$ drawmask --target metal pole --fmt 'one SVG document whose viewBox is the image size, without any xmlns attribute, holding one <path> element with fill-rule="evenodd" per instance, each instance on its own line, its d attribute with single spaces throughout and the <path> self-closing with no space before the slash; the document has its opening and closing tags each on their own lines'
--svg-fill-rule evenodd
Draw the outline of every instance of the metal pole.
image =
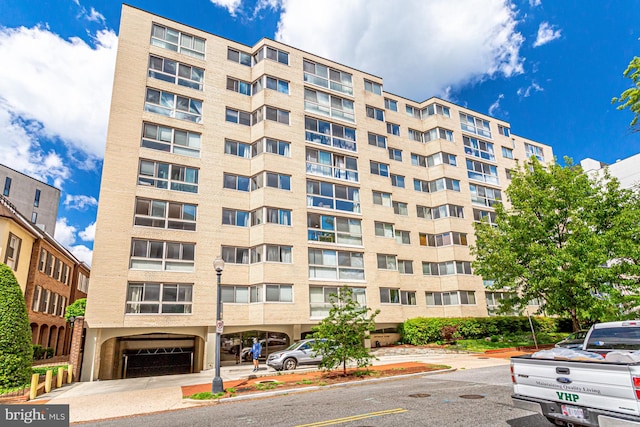
<svg viewBox="0 0 640 427">
<path fill-rule="evenodd" d="M 215 355 L 215 376 L 212 382 L 212 394 L 220 393 L 224 392 L 223 380 L 220 376 L 220 345 L 221 335 L 218 328 L 218 323 L 221 319 L 221 275 L 222 271 L 216 271 L 217 277 L 217 295 L 216 318 L 216 332 Z"/>
</svg>

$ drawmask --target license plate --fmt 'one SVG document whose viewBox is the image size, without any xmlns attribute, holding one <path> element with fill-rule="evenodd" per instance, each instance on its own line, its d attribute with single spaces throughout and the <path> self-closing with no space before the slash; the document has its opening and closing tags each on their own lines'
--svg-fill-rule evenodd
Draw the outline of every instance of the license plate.
<svg viewBox="0 0 640 427">
<path fill-rule="evenodd" d="M 561 405 L 561 410 L 563 415 L 568 416 L 579 419 L 585 419 L 584 413 L 582 408 L 575 407 L 568 405 Z"/>
</svg>

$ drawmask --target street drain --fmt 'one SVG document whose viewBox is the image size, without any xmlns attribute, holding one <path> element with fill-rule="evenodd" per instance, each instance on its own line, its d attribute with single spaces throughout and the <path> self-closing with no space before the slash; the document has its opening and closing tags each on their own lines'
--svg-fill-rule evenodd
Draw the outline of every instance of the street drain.
<svg viewBox="0 0 640 427">
<path fill-rule="evenodd" d="M 461 395 L 458 397 L 465 399 L 482 399 L 486 396 L 474 394 L 470 394 L 468 395 Z"/>
<path fill-rule="evenodd" d="M 280 382 L 276 380 L 272 380 L 268 379 L 269 380 L 265 380 L 257 381 L 253 384 L 277 384 Z"/>
<path fill-rule="evenodd" d="M 430 394 L 422 393 L 418 393 L 414 394 L 410 394 L 409 397 L 418 398 L 426 398 L 431 396 Z"/>
</svg>

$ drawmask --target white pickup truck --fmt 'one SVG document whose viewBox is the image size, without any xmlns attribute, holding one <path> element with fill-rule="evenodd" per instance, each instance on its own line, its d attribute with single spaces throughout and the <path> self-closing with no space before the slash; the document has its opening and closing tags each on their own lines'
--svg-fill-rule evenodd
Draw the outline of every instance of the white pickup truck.
<svg viewBox="0 0 640 427">
<path fill-rule="evenodd" d="M 605 360 L 578 360 L 533 358 L 529 356 L 511 357 L 511 373 L 514 390 L 512 397 L 513 405 L 519 408 L 540 413 L 555 425 L 578 426 L 624 427 L 631 426 L 640 427 L 640 362 L 613 362 Z M 592 326 L 585 338 L 583 350 L 604 355 L 610 352 L 628 352 L 640 350 L 640 320 L 634 321 L 601 323 Z"/>
</svg>

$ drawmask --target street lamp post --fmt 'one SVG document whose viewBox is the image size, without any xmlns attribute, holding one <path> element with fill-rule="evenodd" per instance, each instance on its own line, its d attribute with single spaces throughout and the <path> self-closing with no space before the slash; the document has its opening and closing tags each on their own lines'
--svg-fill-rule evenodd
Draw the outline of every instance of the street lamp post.
<svg viewBox="0 0 640 427">
<path fill-rule="evenodd" d="M 225 264 L 223 259 L 219 256 L 213 262 L 217 277 L 217 286 L 216 297 L 217 301 L 216 308 L 216 333 L 215 356 L 215 376 L 212 382 L 212 393 L 214 394 L 224 392 L 223 380 L 220 376 L 220 363 L 221 333 L 219 325 L 221 318 L 222 307 L 221 288 L 221 275 Z"/>
</svg>

